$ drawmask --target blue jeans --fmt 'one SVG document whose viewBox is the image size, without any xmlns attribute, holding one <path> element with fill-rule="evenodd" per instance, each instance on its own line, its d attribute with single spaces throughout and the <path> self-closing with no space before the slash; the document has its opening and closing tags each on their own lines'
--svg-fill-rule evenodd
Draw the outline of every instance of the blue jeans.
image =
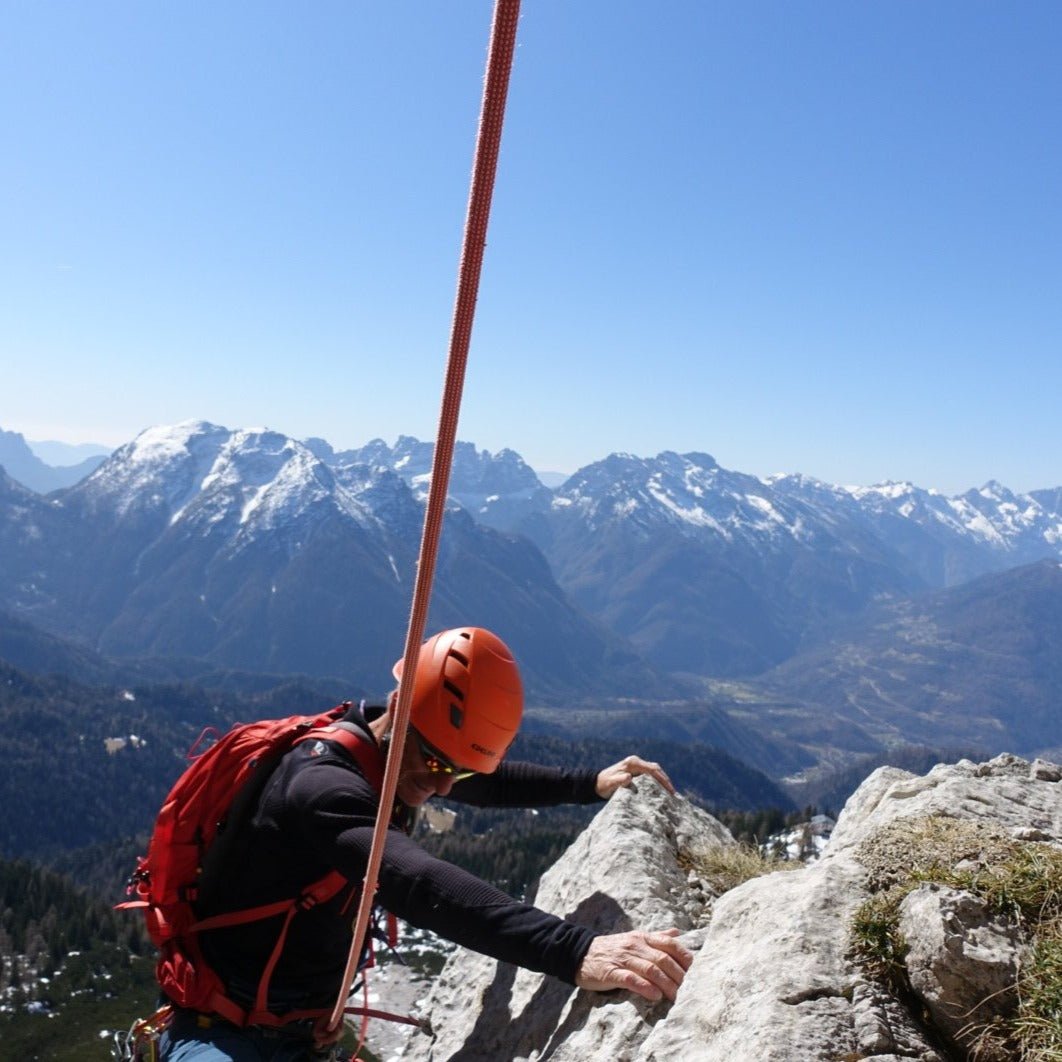
<svg viewBox="0 0 1062 1062">
<path fill-rule="evenodd" d="M 208 1019 L 203 1024 L 194 1012 L 176 1009 L 173 1021 L 159 1040 L 159 1062 L 325 1062 L 332 1057 L 347 1058 L 346 1054 L 334 1056 L 329 1051 L 317 1052 L 313 1046 L 312 1029 L 308 1024 L 276 1029 L 254 1026 L 242 1029 L 220 1019 Z"/>
</svg>

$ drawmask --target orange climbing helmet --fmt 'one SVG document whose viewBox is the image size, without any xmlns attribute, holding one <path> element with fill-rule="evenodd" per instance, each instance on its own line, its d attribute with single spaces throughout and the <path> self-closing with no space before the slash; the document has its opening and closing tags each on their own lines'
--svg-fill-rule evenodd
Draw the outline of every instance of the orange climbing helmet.
<svg viewBox="0 0 1062 1062">
<path fill-rule="evenodd" d="M 503 640 L 484 628 L 464 627 L 439 632 L 423 644 L 419 652 L 409 722 L 424 739 L 454 764 L 477 773 L 493 773 L 519 730 L 522 715 L 523 695 L 518 665 Z M 392 671 L 400 680 L 404 661 L 397 661 Z"/>
</svg>

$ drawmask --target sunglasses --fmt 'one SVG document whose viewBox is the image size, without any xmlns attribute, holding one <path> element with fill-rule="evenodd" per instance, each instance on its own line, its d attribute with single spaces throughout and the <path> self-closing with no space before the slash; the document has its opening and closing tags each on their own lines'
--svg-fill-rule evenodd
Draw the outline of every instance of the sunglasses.
<svg viewBox="0 0 1062 1062">
<path fill-rule="evenodd" d="M 452 777 L 455 782 L 474 776 L 475 771 L 462 768 L 456 765 L 425 740 L 421 734 L 414 729 L 413 732 L 417 740 L 420 753 L 427 768 L 432 774 L 444 774 Z"/>
</svg>

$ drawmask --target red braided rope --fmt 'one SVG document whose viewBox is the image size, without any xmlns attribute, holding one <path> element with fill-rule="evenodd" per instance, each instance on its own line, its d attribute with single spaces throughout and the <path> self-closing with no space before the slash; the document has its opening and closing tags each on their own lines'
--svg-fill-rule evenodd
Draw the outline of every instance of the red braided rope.
<svg viewBox="0 0 1062 1062">
<path fill-rule="evenodd" d="M 366 933 L 394 799 L 410 713 L 413 681 L 426 623 L 441 531 L 484 251 L 521 0 L 496 0 L 467 214 L 445 381 L 419 558 L 397 702 L 395 706 L 390 745 L 378 813 L 350 953 L 340 991 L 322 1039 L 336 1039 L 342 1020 L 345 1003 L 355 976 L 361 945 Z"/>
</svg>

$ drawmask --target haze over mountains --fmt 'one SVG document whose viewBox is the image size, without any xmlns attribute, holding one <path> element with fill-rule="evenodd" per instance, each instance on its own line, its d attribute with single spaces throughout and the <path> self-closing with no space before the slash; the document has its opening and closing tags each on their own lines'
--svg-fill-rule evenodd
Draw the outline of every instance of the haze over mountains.
<svg viewBox="0 0 1062 1062">
<path fill-rule="evenodd" d="M 1062 554 L 1062 492 L 1054 488 L 1018 496 L 996 482 L 953 498 L 908 484 L 840 488 L 798 474 L 762 479 L 722 468 L 708 454 L 610 455 L 549 490 L 515 452 L 488 453 L 462 442 L 456 453 L 430 626 L 473 621 L 494 627 L 518 649 L 533 697 L 547 705 L 588 698 L 701 699 L 731 679 L 786 707 L 769 718 L 780 733 L 807 731 L 807 713 L 847 721 L 838 739 L 851 751 L 897 740 L 941 740 L 962 727 L 926 723 L 927 716 L 949 717 L 949 701 L 925 682 L 908 719 L 868 726 L 850 684 L 867 683 L 842 661 L 889 659 L 908 676 L 918 661 L 895 650 L 911 631 L 911 602 L 940 601 L 939 641 L 979 654 L 1000 634 L 992 630 L 992 602 L 1059 598 L 1054 574 Z M 79 483 L 43 497 L 0 475 L 0 607 L 38 627 L 115 657 L 190 657 L 223 668 L 339 677 L 378 692 L 404 636 L 432 447 L 409 436 L 338 453 L 324 440 L 297 441 L 269 431 L 233 431 L 201 421 L 146 430 Z M 1052 667 L 1033 665 L 1034 646 L 1015 646 L 1008 675 L 992 700 L 961 709 L 982 720 L 970 733 L 1042 745 L 1062 744 L 1046 709 L 1028 727 L 999 721 L 1012 687 L 1045 701 Z M 945 628 L 985 609 L 985 623 L 964 642 Z M 845 658 L 830 649 L 840 632 L 865 640 Z M 1045 607 L 1037 615 L 1051 646 L 1059 610 Z M 889 719 L 889 684 L 877 683 L 876 719 Z M 1016 604 L 996 616 L 1026 615 Z M 1013 569 L 1052 560 L 1023 575 Z M 984 685 L 966 691 L 977 701 Z"/>
<path fill-rule="evenodd" d="M 756 687 L 762 700 L 755 719 L 764 734 L 797 737 L 820 748 L 873 749 L 908 742 L 939 749 L 989 750 L 1020 749 L 1062 759 L 1062 714 L 1059 710 L 1059 691 L 1062 687 L 1062 564 L 1053 559 L 981 576 L 963 585 L 874 606 L 822 645 L 794 657 L 758 678 Z"/>
<path fill-rule="evenodd" d="M 69 446 L 57 443 L 28 444 L 21 434 L 0 429 L 0 466 L 17 481 L 33 490 L 43 493 L 75 484 L 89 474 L 104 460 L 106 453 L 100 453 L 100 448 L 90 444 L 83 446 Z"/>
</svg>

